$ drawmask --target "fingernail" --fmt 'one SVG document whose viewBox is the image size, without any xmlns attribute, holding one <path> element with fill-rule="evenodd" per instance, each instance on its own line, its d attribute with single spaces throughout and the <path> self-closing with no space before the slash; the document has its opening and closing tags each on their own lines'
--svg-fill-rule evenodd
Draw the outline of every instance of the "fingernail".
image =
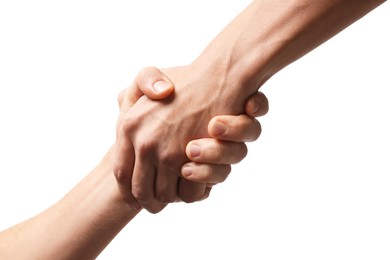
<svg viewBox="0 0 390 260">
<path fill-rule="evenodd" d="M 192 175 L 192 167 L 190 166 L 184 166 L 183 170 L 182 168 L 182 173 L 183 177 L 187 177 L 186 178 Z"/>
<path fill-rule="evenodd" d="M 158 81 L 153 84 L 153 88 L 156 93 L 160 93 L 165 91 L 170 87 L 170 83 L 169 83 L 165 81 L 159 80 L 161 81 Z"/>
<path fill-rule="evenodd" d="M 227 129 L 226 125 L 219 121 L 215 121 L 217 122 L 214 125 L 213 130 L 213 134 L 216 135 L 220 136 L 224 134 L 227 130 Z"/>
<path fill-rule="evenodd" d="M 191 157 L 196 157 L 200 156 L 201 152 L 201 148 L 200 146 L 196 144 L 192 144 L 190 147 L 190 153 Z"/>
<path fill-rule="evenodd" d="M 252 106 L 253 112 L 255 115 L 260 109 L 260 103 L 256 101 L 253 102 L 253 108 Z"/>
</svg>

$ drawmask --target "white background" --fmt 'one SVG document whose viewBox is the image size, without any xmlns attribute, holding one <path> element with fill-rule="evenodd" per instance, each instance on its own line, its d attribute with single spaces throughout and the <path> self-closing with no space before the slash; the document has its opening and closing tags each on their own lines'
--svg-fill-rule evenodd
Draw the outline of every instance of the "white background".
<svg viewBox="0 0 390 260">
<path fill-rule="evenodd" d="M 261 88 L 270 100 L 270 114 L 260 119 L 264 131 L 258 141 L 250 144 L 248 158 L 233 167 L 233 172 L 225 183 L 215 187 L 210 198 L 200 203 L 171 205 L 158 215 L 143 212 L 126 227 L 101 255 L 99 259 L 359 259 L 390 259 L 390 136 L 390 97 L 389 2 L 377 9 L 303 58 L 283 70 Z M 117 110 L 116 97 L 120 90 L 128 86 L 139 69 L 147 65 L 166 67 L 186 64 L 192 61 L 213 37 L 251 1 L 172 1 L 16 1 L 0 1 L 0 231 L 36 214 L 56 202 L 98 163 L 113 141 Z"/>
</svg>

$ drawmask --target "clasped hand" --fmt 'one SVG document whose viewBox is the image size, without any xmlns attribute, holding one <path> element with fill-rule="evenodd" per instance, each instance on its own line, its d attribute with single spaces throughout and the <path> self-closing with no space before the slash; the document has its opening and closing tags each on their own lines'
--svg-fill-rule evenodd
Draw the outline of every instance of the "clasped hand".
<svg viewBox="0 0 390 260">
<path fill-rule="evenodd" d="M 186 67 L 182 67 L 166 70 L 162 72 L 155 68 L 147 67 L 140 72 L 131 86 L 120 94 L 119 98 L 120 112 L 117 125 L 116 155 L 114 165 L 114 171 L 121 193 L 131 206 L 135 208 L 142 207 L 153 213 L 161 211 L 168 203 L 176 201 L 194 202 L 207 198 L 213 185 L 224 181 L 230 173 L 231 165 L 240 161 L 247 155 L 247 149 L 244 142 L 257 140 L 261 132 L 261 125 L 254 117 L 266 114 L 268 110 L 268 102 L 265 96 L 259 92 L 252 95 L 246 102 L 243 109 L 247 114 L 233 115 L 223 115 L 224 107 L 230 105 L 214 96 L 209 96 L 207 88 L 212 88 L 210 81 L 191 78 L 191 74 Z"/>
</svg>

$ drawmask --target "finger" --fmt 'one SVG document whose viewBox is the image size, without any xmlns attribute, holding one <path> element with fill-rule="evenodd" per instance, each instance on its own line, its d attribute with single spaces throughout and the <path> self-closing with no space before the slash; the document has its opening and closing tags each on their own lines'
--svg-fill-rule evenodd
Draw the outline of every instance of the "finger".
<svg viewBox="0 0 390 260">
<path fill-rule="evenodd" d="M 121 193 L 130 206 L 137 210 L 139 210 L 141 207 L 132 195 L 131 186 L 131 181 L 133 172 L 134 162 L 135 157 L 134 156 L 134 151 L 133 146 L 127 138 L 122 135 L 121 138 L 118 138 L 116 148 L 116 159 L 114 163 L 113 171 L 117 181 L 119 189 Z"/>
<path fill-rule="evenodd" d="M 175 201 L 177 197 L 178 178 L 178 171 L 174 172 L 173 172 L 165 166 L 167 165 L 162 163 L 161 163 L 158 168 L 158 172 L 156 177 L 155 190 L 155 195 L 156 199 L 162 202 L 166 203 L 170 203 Z"/>
<path fill-rule="evenodd" d="M 152 99 L 163 99 L 171 95 L 174 90 L 174 86 L 168 77 L 155 67 L 146 67 L 140 71 L 136 77 L 135 82 L 130 89 L 129 96 L 130 104 L 133 104 L 144 94 Z"/>
<path fill-rule="evenodd" d="M 139 98 L 145 94 L 147 96 L 152 99 L 163 99 L 167 97 L 172 94 L 174 90 L 174 86 L 170 79 L 158 69 L 154 67 L 145 67 L 138 73 L 134 81 L 129 88 L 127 88 L 123 94 L 122 91 L 119 95 L 118 100 L 122 109 L 126 111 L 136 103 Z"/>
<path fill-rule="evenodd" d="M 246 114 L 252 117 L 257 117 L 265 115 L 268 112 L 269 108 L 269 103 L 267 97 L 261 92 L 257 92 L 249 97 L 246 102 L 245 106 L 245 110 Z"/>
<path fill-rule="evenodd" d="M 131 86 L 121 91 L 118 96 L 118 102 L 120 106 L 121 113 L 124 113 L 128 111 L 137 101 L 143 94 L 138 87 L 135 81 L 130 85 Z"/>
<path fill-rule="evenodd" d="M 204 193 L 202 201 L 203 200 L 204 200 L 208 198 L 211 192 L 212 188 L 212 187 L 207 186 Z"/>
<path fill-rule="evenodd" d="M 142 161 L 140 156 L 137 154 L 136 156 L 134 169 L 133 176 L 131 181 L 132 185 L 132 193 L 133 195 L 140 205 L 151 213 L 157 213 L 163 209 L 167 205 L 155 199 L 154 192 L 155 168 L 151 165 Z"/>
<path fill-rule="evenodd" d="M 247 154 L 247 148 L 244 142 L 235 142 L 221 141 L 211 138 L 203 138 L 189 142 L 186 148 L 186 152 L 187 156 L 191 161 L 198 162 L 206 163 L 223 164 L 234 164 L 240 162 Z"/>
<path fill-rule="evenodd" d="M 224 182 L 229 175 L 231 171 L 231 166 L 228 164 L 211 164 L 203 163 L 189 162 L 184 164 L 181 171 L 181 175 L 188 180 L 196 182 L 204 183 L 208 185 L 213 184 Z"/>
<path fill-rule="evenodd" d="M 261 125 L 256 119 L 246 115 L 230 116 L 232 115 L 225 115 L 221 116 L 217 116 L 211 119 L 208 126 L 208 131 L 210 136 L 217 139 L 235 142 L 244 142 L 257 140 L 261 133 Z"/>
<path fill-rule="evenodd" d="M 178 194 L 182 201 L 186 202 L 187 203 L 191 203 L 196 201 L 203 200 L 206 191 L 207 185 L 203 183 L 199 183 L 190 181 L 183 178 L 179 178 L 178 189 Z"/>
<path fill-rule="evenodd" d="M 126 89 L 124 89 L 119 93 L 118 97 L 117 101 L 118 101 L 119 108 L 123 107 L 122 106 L 122 105 L 126 91 Z"/>
</svg>

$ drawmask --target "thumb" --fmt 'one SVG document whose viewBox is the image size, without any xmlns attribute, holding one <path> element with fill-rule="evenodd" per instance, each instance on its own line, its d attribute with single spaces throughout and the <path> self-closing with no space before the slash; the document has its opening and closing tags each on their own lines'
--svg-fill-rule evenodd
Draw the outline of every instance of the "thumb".
<svg viewBox="0 0 390 260">
<path fill-rule="evenodd" d="M 135 82 L 126 90 L 124 98 L 124 102 L 127 102 L 127 106 L 130 107 L 135 104 L 135 103 L 141 96 L 145 95 L 152 99 L 158 100 L 166 98 L 172 94 L 174 90 L 174 86 L 170 79 L 158 69 L 154 67 L 146 67 L 140 71 L 136 77 Z"/>
</svg>

